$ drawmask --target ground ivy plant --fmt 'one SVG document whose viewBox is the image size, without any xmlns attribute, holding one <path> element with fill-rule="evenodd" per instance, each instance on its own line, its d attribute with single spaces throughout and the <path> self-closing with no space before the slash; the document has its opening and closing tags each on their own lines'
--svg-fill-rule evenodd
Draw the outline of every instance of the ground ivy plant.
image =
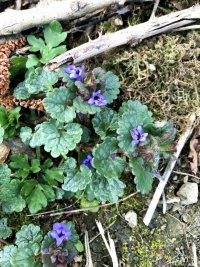
<svg viewBox="0 0 200 267">
<path fill-rule="evenodd" d="M 174 147 L 175 130 L 172 122 L 163 121 L 159 122 L 154 120 L 153 115 L 146 106 L 135 100 L 130 100 L 122 103 L 120 107 L 114 108 L 113 102 L 118 98 L 120 85 L 118 77 L 110 71 L 106 71 L 99 67 L 90 71 L 84 66 L 67 65 L 56 72 L 49 72 L 41 68 L 29 69 L 22 86 L 18 85 L 14 91 L 15 98 L 27 99 L 43 95 L 44 121 L 34 126 L 29 123 L 19 124 L 19 113 L 15 119 L 17 127 L 16 134 L 26 146 L 34 152 L 31 159 L 29 155 L 12 155 L 8 158 L 6 163 L 1 164 L 0 195 L 0 204 L 4 213 L 20 212 L 27 206 L 31 214 L 35 213 L 46 207 L 50 202 L 71 197 L 79 198 L 82 205 L 88 206 L 88 203 L 110 202 L 114 203 L 124 194 L 126 173 L 130 173 L 129 185 L 135 183 L 137 191 L 145 194 L 151 191 L 153 179 L 158 173 L 160 160 L 167 157 Z M 1 123 L 2 141 L 4 137 L 5 124 Z M 34 116 L 41 118 L 40 114 Z"/>
<path fill-rule="evenodd" d="M 83 246 L 76 232 L 74 224 L 70 221 L 66 222 L 57 222 L 53 224 L 53 229 L 46 236 L 42 231 L 39 226 L 32 224 L 27 225 L 23 225 L 20 230 L 16 234 L 14 244 L 10 245 L 5 245 L 3 249 L 0 252 L 0 266 L 3 267 L 47 267 L 55 267 L 57 266 L 64 267 L 68 266 L 79 252 L 83 252 Z M 4 232 L 3 237 L 10 235 L 10 229 L 5 225 L 4 226 Z M 1 224 L 6 224 L 5 217 L 3 223 L 0 219 L 0 235 L 2 236 L 3 228 Z"/>
</svg>

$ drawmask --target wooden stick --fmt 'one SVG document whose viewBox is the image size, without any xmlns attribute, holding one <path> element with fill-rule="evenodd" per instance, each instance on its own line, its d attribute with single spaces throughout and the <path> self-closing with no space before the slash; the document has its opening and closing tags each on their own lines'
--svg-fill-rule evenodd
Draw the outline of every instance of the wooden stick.
<svg viewBox="0 0 200 267">
<path fill-rule="evenodd" d="M 115 247 L 114 242 L 111 238 L 109 234 L 109 231 L 108 233 L 109 245 L 108 242 L 106 239 L 104 230 L 101 223 L 96 220 L 96 223 L 103 240 L 106 247 L 109 253 L 112 260 L 113 266 L 114 267 L 118 267 L 118 260 Z"/>
<path fill-rule="evenodd" d="M 85 267 L 94 267 L 91 255 L 91 252 L 89 242 L 90 244 L 89 240 L 88 231 L 85 231 L 85 249 L 86 259 L 86 263 Z"/>
<path fill-rule="evenodd" d="M 198 262 L 197 253 L 197 249 L 195 243 L 193 243 L 192 246 L 193 257 L 194 267 L 198 267 Z"/>
<path fill-rule="evenodd" d="M 65 214 L 73 214 L 86 211 L 89 211 L 93 209 L 106 207 L 118 204 L 119 203 L 123 202 L 136 195 L 138 193 L 136 192 L 133 193 L 121 199 L 116 203 L 109 203 L 103 204 L 96 206 L 95 206 L 84 208 L 74 210 L 66 211 L 56 212 L 56 210 L 55 210 L 39 213 L 26 215 L 29 217 L 36 216 L 42 216 L 47 215 L 51 217 L 54 216 L 59 216 Z M 63 210 L 68 208 L 70 207 L 66 207 L 62 209 L 59 210 Z"/>
<path fill-rule="evenodd" d="M 155 19 L 155 15 L 159 4 L 160 0 L 155 0 L 155 1 L 152 13 L 150 19 L 151 20 Z"/>
<path fill-rule="evenodd" d="M 115 48 L 127 44 L 134 46 L 141 42 L 143 39 L 174 30 L 185 26 L 195 22 L 198 19 L 200 19 L 200 6 L 198 4 L 194 6 L 184 10 L 171 13 L 160 17 L 155 17 L 152 21 L 151 19 L 146 22 L 136 25 L 127 28 L 116 32 L 100 36 L 99 38 L 88 42 L 82 45 L 72 49 L 66 52 L 55 58 L 46 64 L 46 70 L 53 70 L 64 64 L 73 62 L 74 64 L 79 63 L 94 56 L 98 55 L 113 48 Z"/>
<path fill-rule="evenodd" d="M 192 113 L 188 121 L 188 125 L 185 132 L 181 135 L 179 140 L 177 144 L 177 150 L 171 158 L 168 163 L 162 178 L 159 183 L 154 194 L 151 202 L 143 220 L 144 224 L 148 226 L 152 218 L 159 201 L 160 198 L 166 185 L 175 165 L 180 154 L 185 144 L 191 135 L 193 131 L 194 127 L 194 123 L 196 119 L 196 114 L 194 113 Z"/>
<path fill-rule="evenodd" d="M 33 27 L 42 25 L 46 24 L 55 19 L 58 20 L 71 20 L 90 14 L 95 11 L 106 7 L 114 3 L 124 4 L 126 0 L 103 0 L 99 1 L 93 0 L 52 0 L 47 2 L 46 4 L 43 0 L 41 5 L 40 3 L 35 7 L 30 9 L 24 10 L 13 10 L 9 9 L 4 12 L 0 13 L 0 35 L 10 35 L 18 33 L 22 31 Z"/>
</svg>

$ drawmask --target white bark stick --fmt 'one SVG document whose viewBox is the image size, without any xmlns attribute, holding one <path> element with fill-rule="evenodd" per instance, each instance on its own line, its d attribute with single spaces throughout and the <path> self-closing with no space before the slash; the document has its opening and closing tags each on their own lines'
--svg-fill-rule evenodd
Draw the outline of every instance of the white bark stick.
<svg viewBox="0 0 200 267">
<path fill-rule="evenodd" d="M 109 50 L 126 44 L 130 44 L 134 46 L 141 42 L 143 39 L 163 33 L 174 30 L 180 27 L 194 23 L 198 19 L 200 19 L 200 6 L 198 4 L 190 8 L 184 10 L 171 13 L 160 17 L 156 17 L 152 20 L 147 21 L 147 22 L 132 26 L 114 33 L 108 34 L 101 36 L 97 39 L 86 43 L 78 47 L 72 49 L 55 58 L 45 65 L 48 70 L 53 70 L 64 64 L 73 62 L 75 64 Z"/>
<path fill-rule="evenodd" d="M 4 12 L 0 13 L 0 35 L 10 35 L 15 34 L 27 29 L 37 26 L 41 25 L 46 24 L 55 19 L 58 20 L 70 20 L 78 18 L 91 13 L 95 11 L 106 7 L 114 3 L 124 4 L 125 0 L 103 0 L 99 1 L 93 0 L 52 0 L 46 5 L 39 5 L 33 8 L 25 10 L 12 10 L 10 9 Z"/>
<path fill-rule="evenodd" d="M 159 183 L 154 194 L 150 204 L 143 220 L 144 224 L 148 226 L 152 218 L 159 201 L 159 200 L 172 172 L 174 168 L 178 158 L 185 144 L 191 135 L 193 131 L 195 119 L 196 119 L 196 114 L 192 113 L 188 121 L 188 125 L 185 132 L 181 135 L 179 140 L 177 144 L 177 150 L 171 158 L 168 163 L 162 178 Z"/>
</svg>

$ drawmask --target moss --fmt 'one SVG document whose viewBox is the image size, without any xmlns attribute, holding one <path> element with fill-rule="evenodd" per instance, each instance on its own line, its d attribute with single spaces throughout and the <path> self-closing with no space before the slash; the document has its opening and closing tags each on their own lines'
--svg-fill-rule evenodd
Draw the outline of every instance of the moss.
<svg viewBox="0 0 200 267">
<path fill-rule="evenodd" d="M 151 267 L 155 266 L 159 267 L 164 266 L 176 266 L 183 266 L 186 260 L 185 253 L 181 247 L 182 243 L 178 240 L 169 238 L 162 230 L 156 229 L 152 234 L 152 230 L 151 230 L 140 223 L 132 232 L 130 239 L 132 242 L 123 243 L 122 248 L 122 257 L 124 261 L 132 267 Z"/>
</svg>

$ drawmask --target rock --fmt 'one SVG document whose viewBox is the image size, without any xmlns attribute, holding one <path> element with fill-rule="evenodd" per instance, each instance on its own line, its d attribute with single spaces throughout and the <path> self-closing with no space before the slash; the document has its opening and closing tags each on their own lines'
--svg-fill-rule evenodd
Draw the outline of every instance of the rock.
<svg viewBox="0 0 200 267">
<path fill-rule="evenodd" d="M 182 185 L 177 193 L 177 196 L 179 196 L 181 200 L 181 204 L 188 205 L 192 204 L 197 203 L 198 199 L 198 187 L 197 183 L 188 182 Z"/>
<path fill-rule="evenodd" d="M 137 214 L 133 211 L 132 210 L 128 211 L 125 215 L 125 219 L 128 223 L 131 228 L 133 228 L 137 226 Z"/>
</svg>

